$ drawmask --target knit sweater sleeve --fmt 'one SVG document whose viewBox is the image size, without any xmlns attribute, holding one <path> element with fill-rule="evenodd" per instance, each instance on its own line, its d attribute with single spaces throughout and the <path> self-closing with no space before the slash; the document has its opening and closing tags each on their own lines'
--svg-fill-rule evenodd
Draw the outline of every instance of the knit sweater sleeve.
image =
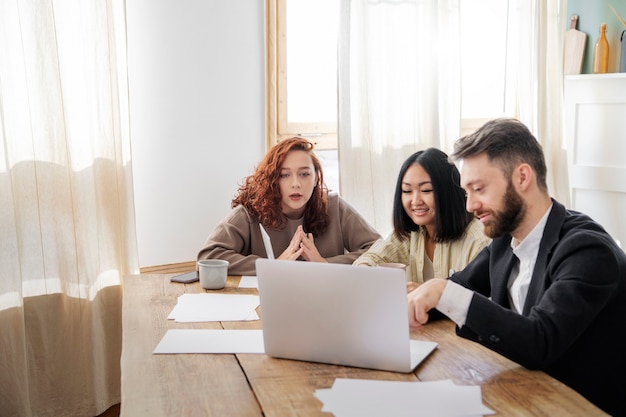
<svg viewBox="0 0 626 417">
<path fill-rule="evenodd" d="M 229 275 L 256 275 L 255 260 L 262 257 L 257 248 L 255 242 L 261 239 L 259 227 L 257 222 L 249 217 L 248 213 L 243 206 L 238 206 L 229 213 L 229 215 L 217 225 L 204 243 L 197 256 L 197 260 L 206 259 L 222 259 L 229 262 L 229 267 L 228 271 Z"/>
<path fill-rule="evenodd" d="M 410 239 L 406 239 L 402 240 L 398 239 L 396 235 L 392 232 L 387 238 L 378 240 L 364 253 L 354 261 L 354 265 L 361 265 L 376 266 L 382 263 L 402 263 L 409 266 L 410 258 Z"/>
</svg>

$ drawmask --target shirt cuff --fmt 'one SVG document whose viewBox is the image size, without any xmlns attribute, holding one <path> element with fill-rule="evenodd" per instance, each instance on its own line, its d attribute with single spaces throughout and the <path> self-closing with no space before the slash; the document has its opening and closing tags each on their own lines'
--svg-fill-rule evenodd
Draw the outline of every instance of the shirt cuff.
<svg viewBox="0 0 626 417">
<path fill-rule="evenodd" d="M 452 320 L 460 327 L 461 327 L 465 324 L 469 308 L 474 292 L 452 281 L 447 281 L 446 285 L 436 309 L 447 316 Z"/>
</svg>

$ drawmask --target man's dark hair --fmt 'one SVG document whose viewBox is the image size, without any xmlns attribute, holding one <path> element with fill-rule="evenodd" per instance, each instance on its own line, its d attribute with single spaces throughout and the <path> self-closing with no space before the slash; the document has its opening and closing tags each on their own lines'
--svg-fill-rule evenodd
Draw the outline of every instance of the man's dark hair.
<svg viewBox="0 0 626 417">
<path fill-rule="evenodd" d="M 540 144 L 527 127 L 516 119 L 500 118 L 487 122 L 475 132 L 456 141 L 451 158 L 459 160 L 485 153 L 490 161 L 498 165 L 508 179 L 509 179 L 515 167 L 522 163 L 530 165 L 536 174 L 538 187 L 544 192 L 548 192 L 546 180 L 547 171 L 544 154 Z"/>
</svg>

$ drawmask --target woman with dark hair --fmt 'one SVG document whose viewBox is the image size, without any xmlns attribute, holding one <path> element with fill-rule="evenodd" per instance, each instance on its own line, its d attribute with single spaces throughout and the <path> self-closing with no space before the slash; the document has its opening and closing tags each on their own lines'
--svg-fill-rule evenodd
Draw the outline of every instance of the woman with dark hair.
<svg viewBox="0 0 626 417">
<path fill-rule="evenodd" d="M 393 209 L 393 218 L 394 232 L 386 238 L 378 241 L 354 262 L 355 265 L 363 265 L 374 266 L 385 263 L 400 263 L 407 266 L 407 281 L 417 284 L 409 284 L 409 290 L 431 278 L 447 278 L 452 272 L 463 269 L 491 240 L 484 235 L 482 225 L 465 208 L 465 194 L 460 185 L 460 175 L 455 165 L 450 162 L 447 155 L 439 149 L 430 148 L 414 153 L 404 162 L 400 170 L 396 184 Z"/>
<path fill-rule="evenodd" d="M 330 194 L 324 182 L 321 164 L 313 151 L 313 144 L 302 138 L 291 138 L 282 141 L 270 149 L 253 174 L 245 178 L 231 204 L 233 210 L 213 231 L 198 254 L 197 259 L 221 259 L 229 261 L 229 275 L 256 275 L 255 264 L 256 259 L 268 256 L 264 243 L 260 224 L 269 236 L 273 253 L 277 254 L 276 259 L 350 264 L 370 247 L 380 236 L 349 204 L 335 194 Z"/>
</svg>

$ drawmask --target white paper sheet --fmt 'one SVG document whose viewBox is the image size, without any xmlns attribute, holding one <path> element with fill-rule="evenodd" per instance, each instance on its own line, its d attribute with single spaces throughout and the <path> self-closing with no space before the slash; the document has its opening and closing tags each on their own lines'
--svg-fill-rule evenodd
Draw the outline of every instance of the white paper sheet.
<svg viewBox="0 0 626 417">
<path fill-rule="evenodd" d="M 273 248 L 271 242 L 271 240 L 267 232 L 260 222 L 259 225 L 263 241 L 268 259 L 275 259 L 275 254 L 274 256 Z"/>
<path fill-rule="evenodd" d="M 222 354 L 245 353 L 261 354 L 264 353 L 263 337 L 261 330 L 237 330 L 205 329 L 169 329 L 152 353 L 157 354 L 202 353 Z"/>
<path fill-rule="evenodd" d="M 242 276 L 239 284 L 239 288 L 257 288 L 258 290 L 258 280 L 256 276 Z"/>
<path fill-rule="evenodd" d="M 221 294 L 198 293 L 196 294 L 184 294 L 179 297 L 176 305 L 170 313 L 167 319 L 173 319 L 178 322 L 233 321 L 241 321 L 258 320 L 259 318 L 255 310 L 259 304 L 259 297 L 255 295 Z"/>
<path fill-rule="evenodd" d="M 453 384 L 450 380 L 429 382 L 378 381 L 349 379 L 336 379 L 332 388 L 315 390 L 315 396 L 324 403 L 322 411 L 333 413 L 335 417 L 357 416 L 361 417 L 387 415 L 400 416 L 454 417 L 459 416 L 470 417 L 491 414 L 495 412 L 483 405 L 480 386 L 460 386 Z M 449 400 L 454 397 L 454 401 Z"/>
</svg>

